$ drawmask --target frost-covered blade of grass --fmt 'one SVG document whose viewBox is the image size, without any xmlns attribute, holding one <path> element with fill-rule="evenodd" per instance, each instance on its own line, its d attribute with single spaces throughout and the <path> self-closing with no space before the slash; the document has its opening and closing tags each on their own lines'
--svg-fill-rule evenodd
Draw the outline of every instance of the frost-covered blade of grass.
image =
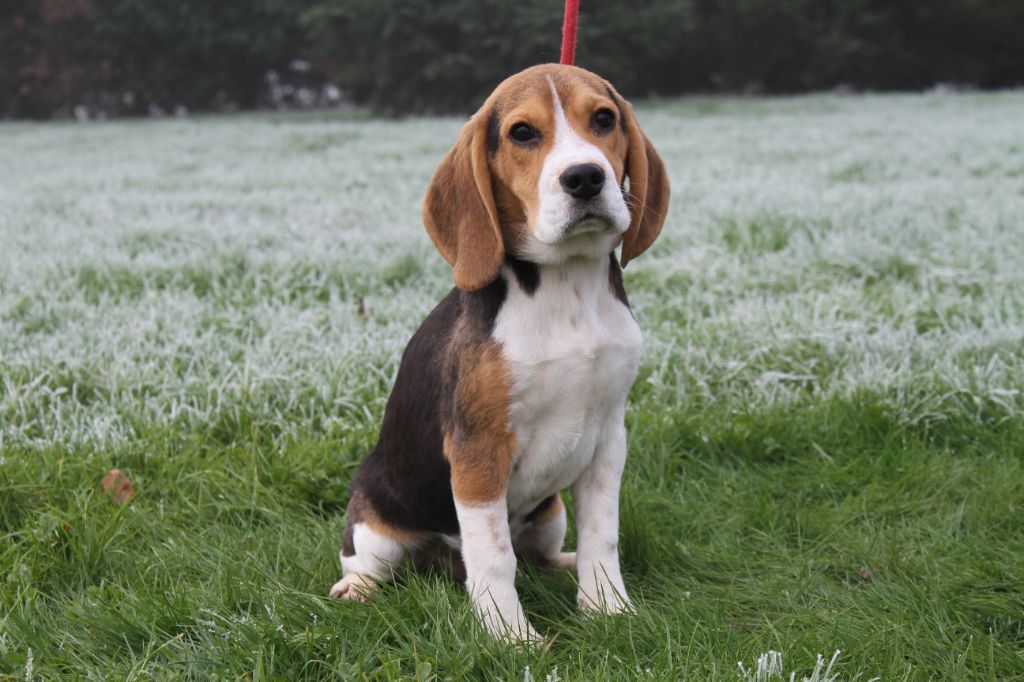
<svg viewBox="0 0 1024 682">
<path fill-rule="evenodd" d="M 407 336 L 449 287 L 450 275 L 421 228 L 417 206 L 433 169 L 460 125 L 453 119 L 394 122 L 308 117 L 254 116 L 92 125 L 8 125 L 0 128 L 4 162 L 0 167 L 0 349 L 3 386 L 0 408 L 3 442 L 125 444 L 144 426 L 171 425 L 189 430 L 234 411 L 284 434 L 375 420 Z M 627 272 L 627 283 L 648 338 L 644 388 L 671 405 L 695 400 L 755 407 L 812 396 L 850 395 L 863 388 L 884 394 L 910 420 L 944 419 L 949 413 L 1018 413 L 1022 407 L 1024 323 L 1024 94 L 944 97 L 815 97 L 767 101 L 687 100 L 642 109 L 640 118 L 668 164 L 675 194 L 662 241 Z"/>
</svg>

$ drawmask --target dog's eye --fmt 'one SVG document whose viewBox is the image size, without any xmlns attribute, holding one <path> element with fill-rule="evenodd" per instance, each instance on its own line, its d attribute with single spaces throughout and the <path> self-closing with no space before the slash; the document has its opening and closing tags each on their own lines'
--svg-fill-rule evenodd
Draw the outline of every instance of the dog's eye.
<svg viewBox="0 0 1024 682">
<path fill-rule="evenodd" d="M 532 127 L 525 123 L 516 123 L 510 130 L 509 135 L 513 141 L 523 144 L 533 142 L 539 138 L 538 132 Z"/>
<path fill-rule="evenodd" d="M 599 132 L 606 132 L 612 129 L 615 124 L 615 116 L 612 111 L 606 108 L 598 109 L 593 115 L 592 120 L 592 127 Z"/>
</svg>

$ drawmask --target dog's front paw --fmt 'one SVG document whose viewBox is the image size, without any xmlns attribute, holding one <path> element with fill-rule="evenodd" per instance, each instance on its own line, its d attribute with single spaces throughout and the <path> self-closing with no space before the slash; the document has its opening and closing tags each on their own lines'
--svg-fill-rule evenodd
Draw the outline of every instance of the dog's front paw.
<svg viewBox="0 0 1024 682">
<path fill-rule="evenodd" d="M 521 610 L 507 618 L 502 616 L 496 609 L 478 609 L 477 615 L 484 627 L 494 638 L 507 643 L 515 645 L 521 649 L 538 646 L 544 641 L 539 634 L 526 620 Z"/>
<path fill-rule="evenodd" d="M 611 581 L 605 580 L 587 586 L 581 585 L 577 595 L 577 603 L 582 612 L 592 615 L 601 614 L 609 614 L 632 613 L 634 608 L 622 584 L 615 586 Z"/>
<path fill-rule="evenodd" d="M 372 599 L 377 589 L 377 584 L 372 578 L 356 573 L 349 573 L 333 585 L 329 593 L 330 597 L 341 600 L 352 600 L 365 603 Z"/>
<path fill-rule="evenodd" d="M 511 596 L 506 599 L 493 599 L 488 595 L 479 599 L 474 599 L 474 610 L 480 622 L 489 633 L 496 639 L 522 647 L 527 646 L 534 646 L 542 642 L 543 638 L 534 630 L 527 620 L 518 599 Z"/>
</svg>

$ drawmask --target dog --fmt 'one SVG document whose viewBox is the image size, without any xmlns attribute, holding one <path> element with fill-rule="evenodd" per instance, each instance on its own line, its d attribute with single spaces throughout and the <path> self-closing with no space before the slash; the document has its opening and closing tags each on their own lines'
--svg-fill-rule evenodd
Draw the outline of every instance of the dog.
<svg viewBox="0 0 1024 682">
<path fill-rule="evenodd" d="M 406 347 L 376 445 L 353 478 L 340 557 L 344 576 L 329 591 L 334 598 L 366 600 L 407 559 L 428 554 L 440 544 L 460 553 L 468 592 L 479 620 L 493 636 L 514 642 L 540 639 L 526 619 L 514 585 L 518 554 L 552 567 L 577 569 L 579 607 L 588 612 L 619 613 L 630 609 L 618 555 L 620 481 L 626 457 L 625 404 L 639 366 L 643 339 L 628 303 L 620 268 L 645 251 L 659 235 L 668 210 L 669 185 L 664 164 L 639 125 L 631 107 L 606 80 L 579 67 L 550 64 L 529 68 L 502 82 L 465 126 L 433 176 L 423 203 L 424 224 L 435 246 L 454 270 L 455 286 L 425 320 Z M 578 538 L 576 553 L 562 552 L 567 523 L 561 491 L 571 488 Z"/>
</svg>

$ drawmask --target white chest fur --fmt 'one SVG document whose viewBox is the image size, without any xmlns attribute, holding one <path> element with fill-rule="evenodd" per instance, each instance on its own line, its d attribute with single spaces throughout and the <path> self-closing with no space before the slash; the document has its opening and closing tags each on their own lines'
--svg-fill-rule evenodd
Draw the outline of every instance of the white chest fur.
<svg viewBox="0 0 1024 682">
<path fill-rule="evenodd" d="M 504 273 L 509 284 L 507 297 L 495 322 L 494 337 L 502 343 L 504 356 L 510 363 L 514 379 L 510 415 L 518 449 L 507 493 L 509 516 L 514 520 L 520 518 L 546 497 L 573 484 L 592 460 L 596 449 L 610 428 L 621 428 L 627 395 L 636 377 L 643 343 L 638 325 L 626 305 L 617 299 L 609 284 L 609 259 L 571 259 L 563 265 L 540 265 L 540 286 L 530 296 L 520 287 L 511 271 Z"/>
</svg>

